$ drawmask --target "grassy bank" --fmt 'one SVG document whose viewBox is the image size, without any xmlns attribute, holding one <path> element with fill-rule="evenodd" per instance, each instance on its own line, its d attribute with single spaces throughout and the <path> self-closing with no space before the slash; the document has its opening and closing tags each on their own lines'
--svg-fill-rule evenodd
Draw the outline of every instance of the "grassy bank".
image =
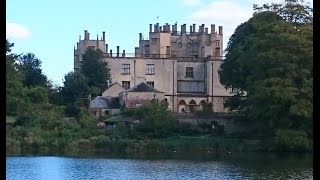
<svg viewBox="0 0 320 180">
<path fill-rule="evenodd" d="M 182 136 L 178 135 L 166 138 L 156 139 L 142 139 L 122 138 L 118 136 L 108 135 L 101 135 L 103 134 L 97 136 L 77 138 L 55 138 L 47 139 L 36 137 L 31 143 L 29 136 L 20 141 L 12 141 L 11 139 L 7 139 L 7 155 L 32 154 L 38 154 L 45 155 L 56 154 L 73 156 L 90 155 L 100 155 L 123 156 L 131 156 L 131 157 L 144 155 L 159 156 L 169 156 L 173 154 L 179 154 L 208 155 L 212 154 L 219 155 L 241 152 L 275 152 L 279 151 L 273 139 L 259 139 L 253 140 L 237 138 L 212 137 L 210 136 L 205 137 L 193 136 Z"/>
<path fill-rule="evenodd" d="M 303 131 L 287 130 L 279 130 L 274 134 L 253 138 L 252 134 L 248 135 L 235 134 L 231 136 L 224 135 L 223 128 L 213 132 L 207 127 L 201 127 L 183 123 L 180 123 L 171 117 L 166 107 L 160 104 L 154 103 L 146 107 L 140 108 L 134 111 L 123 111 L 122 115 L 130 116 L 134 119 L 140 119 L 141 123 L 133 125 L 133 127 L 119 124 L 114 128 L 103 128 L 96 125 L 105 118 L 97 118 L 91 117 L 89 113 L 83 110 L 78 119 L 71 121 L 57 116 L 53 116 L 57 113 L 45 114 L 41 116 L 27 117 L 17 117 L 15 121 L 11 123 L 7 123 L 6 130 L 6 151 L 7 155 L 39 154 L 44 155 L 56 154 L 76 156 L 81 155 L 92 155 L 99 154 L 121 156 L 134 156 L 143 154 L 150 155 L 191 154 L 228 154 L 238 152 L 312 152 L 312 140 Z"/>
</svg>

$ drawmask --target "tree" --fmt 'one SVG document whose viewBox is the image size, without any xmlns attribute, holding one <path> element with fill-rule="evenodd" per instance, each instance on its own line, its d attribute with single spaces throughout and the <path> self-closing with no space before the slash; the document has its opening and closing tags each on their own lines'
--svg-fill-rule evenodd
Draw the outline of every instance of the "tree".
<svg viewBox="0 0 320 180">
<path fill-rule="evenodd" d="M 313 103 L 312 95 L 313 83 L 313 24 L 312 9 L 308 6 L 296 0 L 286 0 L 284 4 L 265 4 L 261 7 L 254 5 L 255 12 L 252 18 L 238 26 L 234 33 L 231 37 L 226 50 L 226 59 L 219 72 L 221 83 L 227 88 L 235 88 L 239 89 L 238 93 L 225 104 L 228 107 L 233 110 L 237 110 L 239 115 L 253 121 L 263 124 L 263 127 L 270 129 L 302 129 L 312 135 Z M 242 97 L 246 94 L 246 98 Z"/>
<path fill-rule="evenodd" d="M 27 103 L 35 103 L 42 104 L 49 103 L 49 92 L 47 88 L 40 86 L 33 86 L 29 88 L 28 89 L 26 92 L 26 97 Z"/>
<path fill-rule="evenodd" d="M 104 56 L 102 51 L 98 49 L 99 50 L 95 50 L 91 48 L 88 48 L 84 54 L 82 56 L 83 62 L 81 68 L 81 72 L 88 80 L 88 84 L 90 87 L 93 86 L 97 87 L 101 90 L 100 91 L 104 90 L 107 86 L 107 82 L 111 80 L 110 71 L 107 62 L 104 61 Z"/>
<path fill-rule="evenodd" d="M 79 72 L 69 72 L 69 73 L 65 75 L 65 77 L 64 86 L 61 88 L 60 93 L 64 104 L 73 104 L 76 100 L 77 98 L 81 98 L 86 97 L 89 95 L 88 90 L 89 89 L 88 84 L 88 80 L 84 75 Z"/>
<path fill-rule="evenodd" d="M 47 87 L 47 85 L 48 81 L 46 76 L 42 73 L 41 64 L 41 60 L 38 59 L 35 55 L 31 53 L 27 53 L 27 54 L 20 56 L 19 57 L 19 68 L 22 72 L 24 74 L 24 78 L 23 82 L 24 86 L 30 87 L 31 86 L 40 86 Z"/>
<path fill-rule="evenodd" d="M 11 53 L 11 48 L 15 45 L 7 40 L 6 41 L 6 114 L 9 115 L 15 115 L 17 114 L 17 110 L 23 105 L 24 101 L 24 88 L 22 82 L 23 77 L 21 73 L 18 70 L 16 62 L 17 60 L 17 55 Z"/>
<path fill-rule="evenodd" d="M 134 115 L 135 118 L 141 120 L 141 123 L 137 126 L 137 130 L 144 133 L 148 133 L 154 137 L 166 137 L 172 134 L 176 125 L 176 121 L 171 117 L 166 105 L 153 100 L 147 105 L 145 105 L 135 110 Z"/>
</svg>

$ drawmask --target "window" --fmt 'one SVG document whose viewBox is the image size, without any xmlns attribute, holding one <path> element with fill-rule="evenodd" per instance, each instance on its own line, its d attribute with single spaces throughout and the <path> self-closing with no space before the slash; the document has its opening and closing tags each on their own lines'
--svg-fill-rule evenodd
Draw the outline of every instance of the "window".
<svg viewBox="0 0 320 180">
<path fill-rule="evenodd" d="M 122 64 L 122 74 L 130 74 L 130 64 Z"/>
<path fill-rule="evenodd" d="M 217 57 L 221 56 L 220 55 L 220 48 L 216 48 L 215 52 L 216 50 L 215 55 Z"/>
<path fill-rule="evenodd" d="M 181 48 L 182 46 L 182 44 L 180 43 L 178 43 L 178 47 Z"/>
<path fill-rule="evenodd" d="M 187 47 L 190 48 L 191 47 L 191 43 L 188 43 Z"/>
<path fill-rule="evenodd" d="M 193 67 L 186 67 L 186 77 L 193 77 Z"/>
<path fill-rule="evenodd" d="M 170 55 L 170 46 L 166 46 L 166 55 Z"/>
<path fill-rule="evenodd" d="M 219 47 L 220 45 L 219 41 L 216 42 L 216 47 Z"/>
<path fill-rule="evenodd" d="M 154 82 L 152 81 L 147 81 L 147 84 L 153 87 L 154 89 Z"/>
<path fill-rule="evenodd" d="M 149 45 L 145 45 L 145 54 L 148 55 L 149 55 Z"/>
<path fill-rule="evenodd" d="M 154 71 L 154 64 L 147 64 L 146 67 L 146 74 L 151 74 L 149 75 L 154 74 L 155 74 Z"/>
<path fill-rule="evenodd" d="M 122 87 L 126 89 L 130 89 L 130 81 L 122 81 Z"/>
<path fill-rule="evenodd" d="M 151 38 L 151 41 L 152 45 L 156 45 L 157 43 L 157 38 Z"/>
<path fill-rule="evenodd" d="M 110 114 L 109 110 L 106 110 L 105 113 L 105 115 L 110 115 Z"/>
</svg>

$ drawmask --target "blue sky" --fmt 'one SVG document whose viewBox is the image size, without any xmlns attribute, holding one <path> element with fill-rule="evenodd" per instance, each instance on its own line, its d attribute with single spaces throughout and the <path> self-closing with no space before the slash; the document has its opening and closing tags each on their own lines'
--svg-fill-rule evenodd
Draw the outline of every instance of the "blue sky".
<svg viewBox="0 0 320 180">
<path fill-rule="evenodd" d="M 148 36 L 149 24 L 157 23 L 157 16 L 159 16 L 158 21 L 162 26 L 165 23 L 173 24 L 178 22 L 178 30 L 180 29 L 180 25 L 186 23 L 188 28 L 193 22 L 198 25 L 205 24 L 210 28 L 209 24 L 216 24 L 216 27 L 222 25 L 224 28 L 224 47 L 226 47 L 229 38 L 237 26 L 251 17 L 253 3 L 261 4 L 269 0 L 159 0 L 137 0 L 133 1 L 127 0 L 108 1 L 104 0 L 93 0 L 89 1 L 69 0 L 65 1 L 59 0 L 30 0 L 26 1 L 16 0 L 7 0 L 6 5 L 6 10 L 7 38 L 15 44 L 13 52 L 18 53 L 22 53 L 33 52 L 42 62 L 42 67 L 43 71 L 55 84 L 62 85 L 65 74 L 73 70 L 73 50 L 74 46 L 79 39 L 79 35 L 83 38 L 84 30 L 88 30 L 90 34 L 90 39 L 96 39 L 97 33 L 101 39 L 102 31 L 106 31 L 106 39 L 110 49 L 116 50 L 116 46 L 120 45 L 120 51 L 124 50 L 128 53 L 134 53 L 134 47 L 138 46 L 139 32 L 143 33 L 144 37 Z M 281 2 L 281 0 L 274 0 L 271 2 Z"/>
</svg>

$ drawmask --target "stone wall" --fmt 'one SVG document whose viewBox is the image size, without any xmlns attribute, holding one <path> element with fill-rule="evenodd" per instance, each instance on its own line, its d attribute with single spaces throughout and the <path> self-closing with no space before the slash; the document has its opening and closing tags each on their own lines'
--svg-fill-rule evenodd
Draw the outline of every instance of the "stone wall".
<svg viewBox="0 0 320 180">
<path fill-rule="evenodd" d="M 211 125 L 211 122 L 216 121 L 219 125 L 223 125 L 224 127 L 225 134 L 229 134 L 246 131 L 247 127 L 247 125 L 243 123 L 235 121 L 233 117 L 231 116 L 219 116 L 207 118 L 204 118 L 198 117 L 192 114 L 184 113 L 186 114 L 179 114 L 173 115 L 179 122 L 186 123 L 198 126 L 201 125 L 205 124 L 209 126 Z"/>
</svg>

